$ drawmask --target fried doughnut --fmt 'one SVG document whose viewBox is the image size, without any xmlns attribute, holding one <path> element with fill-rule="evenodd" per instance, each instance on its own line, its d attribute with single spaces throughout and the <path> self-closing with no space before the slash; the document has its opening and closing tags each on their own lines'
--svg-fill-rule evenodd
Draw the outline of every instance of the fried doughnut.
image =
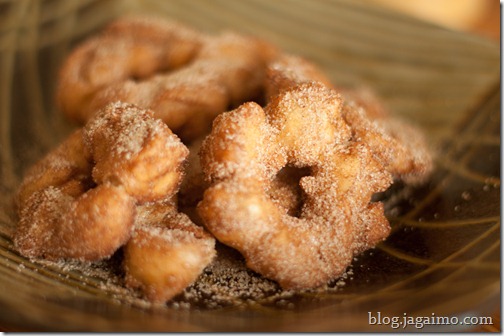
<svg viewBox="0 0 504 336">
<path fill-rule="evenodd" d="M 373 150 L 375 154 L 382 162 L 387 170 L 392 173 L 395 179 L 401 180 L 408 184 L 419 184 L 424 182 L 432 172 L 433 166 L 433 160 L 423 135 L 417 128 L 398 118 L 392 118 L 378 97 L 367 89 L 359 89 L 345 92 L 348 98 L 343 109 L 343 115 L 346 121 L 351 127 L 355 138 L 367 143 Z"/>
<path fill-rule="evenodd" d="M 152 112 L 140 109 L 131 105 L 116 103 L 108 106 L 94 116 L 85 127 L 74 132 L 60 145 L 39 162 L 28 172 L 19 189 L 16 200 L 20 220 L 13 240 L 20 253 L 28 257 L 42 257 L 50 259 L 71 258 L 85 260 L 98 260 L 108 257 L 128 240 L 131 234 L 135 212 L 135 204 L 168 196 L 176 191 L 181 179 L 180 165 L 187 154 L 187 149 L 173 133 L 160 121 L 152 118 Z"/>
<path fill-rule="evenodd" d="M 84 128 L 85 132 L 85 140 L 96 162 L 92 172 L 92 177 L 97 184 L 107 181 L 123 186 L 129 194 L 133 196 L 140 202 L 145 202 L 163 199 L 173 194 L 177 191 L 183 176 L 183 164 L 189 152 L 187 148 L 180 140 L 161 120 L 155 119 L 153 111 L 143 109 L 131 104 L 118 102 L 109 104 L 90 120 Z"/>
<path fill-rule="evenodd" d="M 263 110 L 257 103 L 249 102 L 230 112 L 221 114 L 215 119 L 212 132 L 204 141 L 201 152 L 201 164 L 206 177 L 213 184 L 205 191 L 203 199 L 197 207 L 206 227 L 219 241 L 240 251 L 244 256 L 249 267 L 267 277 L 276 280 L 284 288 L 295 289 L 317 287 L 340 275 L 351 262 L 353 255 L 375 244 L 386 237 L 390 229 L 380 204 L 371 202 L 371 195 L 386 189 L 391 184 L 391 177 L 364 142 L 351 141 L 351 131 L 341 115 L 342 98 L 324 85 L 312 82 L 296 86 L 274 96 Z M 304 195 L 304 201 L 298 217 L 291 216 L 285 208 L 269 196 L 273 181 L 281 169 L 286 166 L 308 169 L 311 174 L 301 177 L 299 183 Z"/>
<path fill-rule="evenodd" d="M 17 194 L 17 204 L 20 220 L 14 236 L 14 242 L 20 253 L 28 257 L 42 257 L 50 259 L 67 258 L 94 260 L 110 255 L 129 238 L 133 223 L 134 201 L 123 189 L 107 183 L 96 186 L 90 177 L 92 165 L 90 156 L 83 143 L 82 130 L 76 130 L 64 142 L 35 165 L 27 174 Z"/>
<path fill-rule="evenodd" d="M 205 176 L 201 168 L 199 154 L 203 142 L 205 138 L 203 137 L 194 141 L 188 146 L 190 153 L 188 157 L 184 178 L 177 196 L 179 209 L 190 217 L 195 223 L 200 224 L 201 220 L 198 216 L 195 207 L 202 200 L 204 191 L 209 187 L 209 183 L 205 178 Z M 299 212 L 302 201 L 302 192 L 299 186 L 299 181 L 301 177 L 309 175 L 309 169 L 287 166 L 280 170 L 271 182 L 271 186 L 268 190 L 268 196 L 289 214 L 293 216 Z"/>
<path fill-rule="evenodd" d="M 167 301 L 193 283 L 208 264 L 212 261 L 216 254 L 214 238 L 201 227 L 197 226 L 185 215 L 177 211 L 176 205 L 163 202 L 155 202 L 138 208 L 132 237 L 124 247 L 124 259 L 123 264 L 126 275 L 125 280 L 127 286 L 133 288 L 140 288 L 147 298 L 153 302 L 163 302 Z"/>
<path fill-rule="evenodd" d="M 378 158 L 389 172 L 396 178 L 410 184 L 417 184 L 425 181 L 432 171 L 433 166 L 431 155 L 425 140 L 420 131 L 408 123 L 397 118 L 392 118 L 381 100 L 370 90 L 366 88 L 350 89 L 342 87 L 335 87 L 320 69 L 312 63 L 300 57 L 289 55 L 283 55 L 270 64 L 267 70 L 266 91 L 269 96 L 273 96 L 283 91 L 303 83 L 318 82 L 335 89 L 340 92 L 345 99 L 342 114 L 346 122 L 351 127 L 354 139 L 367 143 Z"/>
<path fill-rule="evenodd" d="M 97 93 L 85 110 L 87 115 L 111 101 L 118 100 L 129 102 L 155 111 L 157 117 L 161 119 L 176 133 L 184 140 L 190 141 L 210 131 L 212 121 L 216 115 L 245 101 L 257 98 L 261 95 L 265 78 L 266 64 L 269 59 L 275 52 L 272 47 L 259 40 L 231 33 L 225 33 L 214 37 L 207 37 L 199 53 L 191 63 L 184 67 L 140 81 L 126 80 L 107 87 Z"/>
<path fill-rule="evenodd" d="M 15 203 L 18 209 L 24 208 L 28 200 L 33 194 L 50 186 L 60 189 L 66 194 L 73 196 L 80 195 L 85 190 L 89 189 L 94 183 L 91 178 L 92 164 L 92 157 L 82 141 L 82 130 L 80 129 L 71 133 L 68 138 L 30 168 L 25 175 L 23 180 L 17 191 L 15 198 Z"/>
<path fill-rule="evenodd" d="M 79 46 L 68 58 L 62 67 L 57 93 L 57 99 L 60 109 L 72 119 L 82 123 L 88 120 L 93 113 L 107 104 L 116 101 L 128 102 L 156 111 L 156 117 L 161 119 L 184 140 L 192 140 L 209 131 L 214 117 L 219 113 L 248 100 L 255 99 L 262 95 L 266 65 L 278 53 L 275 47 L 259 39 L 226 32 L 216 36 L 209 36 L 174 23 L 139 17 L 127 17 L 110 24 L 102 33 Z"/>
<path fill-rule="evenodd" d="M 28 173 L 21 186 L 17 195 L 17 204 L 20 220 L 14 236 L 14 243 L 21 254 L 28 257 L 41 257 L 50 259 L 71 258 L 86 260 L 95 260 L 110 255 L 129 238 L 133 223 L 134 209 L 134 199 L 121 188 L 106 182 L 97 186 L 91 178 L 92 157 L 87 154 L 82 137 L 82 129 L 71 134 L 69 138 L 35 165 Z"/>
<path fill-rule="evenodd" d="M 85 115 L 83 109 L 97 90 L 116 82 L 131 78 L 139 79 L 148 77 L 157 72 L 177 68 L 188 63 L 196 54 L 202 43 L 203 35 L 181 24 L 160 19 L 137 16 L 128 16 L 117 20 L 108 25 L 100 34 L 86 41 L 76 48 L 65 61 L 60 71 L 56 99 L 57 104 L 67 117 L 83 124 L 90 118 L 89 111 Z"/>
</svg>

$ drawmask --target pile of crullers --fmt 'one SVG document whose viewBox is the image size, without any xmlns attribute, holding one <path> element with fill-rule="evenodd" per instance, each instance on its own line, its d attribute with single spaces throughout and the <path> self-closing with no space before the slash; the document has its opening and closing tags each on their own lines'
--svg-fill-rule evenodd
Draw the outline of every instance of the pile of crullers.
<svg viewBox="0 0 504 336">
<path fill-rule="evenodd" d="M 31 258 L 94 261 L 106 259 L 122 248 L 126 286 L 139 289 L 153 302 L 166 302 L 195 281 L 216 256 L 216 240 L 239 251 L 244 257 L 249 268 L 289 289 L 303 289 L 319 287 L 342 274 L 355 256 L 385 239 L 391 230 L 381 202 L 372 202 L 372 196 L 387 189 L 395 179 L 415 184 L 425 181 L 432 169 L 432 160 L 422 135 L 414 127 L 390 117 L 378 99 L 369 90 L 351 90 L 334 86 L 318 68 L 306 60 L 285 53 L 263 40 L 230 32 L 210 36 L 177 23 L 147 17 L 123 17 L 109 24 L 102 32 L 79 45 L 67 58 L 61 69 L 57 90 L 57 107 L 70 119 L 82 125 L 27 172 L 15 199 L 20 220 L 13 240 L 21 255 Z"/>
</svg>

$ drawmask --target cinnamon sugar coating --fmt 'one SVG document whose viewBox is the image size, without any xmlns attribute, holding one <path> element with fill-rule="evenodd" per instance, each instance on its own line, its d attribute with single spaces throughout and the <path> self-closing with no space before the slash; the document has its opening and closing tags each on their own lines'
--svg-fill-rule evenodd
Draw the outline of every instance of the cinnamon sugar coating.
<svg viewBox="0 0 504 336">
<path fill-rule="evenodd" d="M 356 255 L 374 246 L 387 237 L 390 228 L 381 203 L 372 201 L 372 196 L 387 189 L 395 178 L 408 183 L 422 183 L 432 171 L 432 160 L 424 139 L 416 128 L 391 117 L 383 104 L 370 90 L 335 87 L 317 66 L 300 57 L 283 53 L 263 40 L 228 32 L 213 36 L 204 34 L 179 24 L 151 18 L 125 17 L 111 23 L 99 34 L 79 45 L 62 66 L 57 91 L 58 106 L 69 118 L 85 124 L 28 172 L 16 197 L 20 220 L 14 241 L 22 255 L 33 257 L 97 260 L 108 257 L 120 247 L 124 247 L 125 286 L 140 290 L 149 301 L 161 303 L 169 300 L 193 283 L 215 256 L 215 238 L 243 253 L 248 267 L 288 289 L 303 289 L 321 286 L 342 274 Z M 190 153 L 179 138 L 189 143 Z"/>
<path fill-rule="evenodd" d="M 85 260 L 96 260 L 108 257 L 128 240 L 132 232 L 136 204 L 174 194 L 182 177 L 180 166 L 187 153 L 187 149 L 161 121 L 152 118 L 152 112 L 139 109 L 132 105 L 117 103 L 108 106 L 98 113 L 85 127 L 74 132 L 60 145 L 28 171 L 18 191 L 16 200 L 20 221 L 13 240 L 21 254 L 30 257 L 42 257 L 50 259 L 69 258 Z M 167 154 L 159 156 L 158 152 L 165 150 Z"/>
<path fill-rule="evenodd" d="M 351 127 L 354 140 L 365 142 L 385 167 L 395 178 L 410 184 L 419 184 L 425 181 L 431 173 L 433 169 L 432 157 L 423 134 L 415 127 L 396 117 L 392 117 L 380 98 L 368 88 L 362 88 L 352 89 L 334 86 L 321 70 L 314 64 L 300 57 L 289 55 L 282 55 L 269 65 L 267 72 L 266 91 L 270 97 L 302 83 L 318 82 L 336 90 L 342 95 L 344 105 L 342 113 L 344 120 Z"/>
<path fill-rule="evenodd" d="M 189 151 L 161 120 L 153 118 L 152 111 L 141 109 L 133 105 L 119 102 L 109 105 L 95 114 L 83 128 L 76 131 L 65 141 L 33 167 L 28 173 L 19 190 L 17 200 L 20 220 L 14 239 L 17 249 L 25 256 L 52 259 L 70 258 L 84 260 L 99 260 L 110 256 L 120 247 L 124 245 L 124 260 L 125 282 L 128 287 L 139 288 L 149 301 L 161 303 L 170 299 L 192 283 L 215 256 L 215 240 L 202 228 L 197 226 L 185 215 L 178 212 L 175 197 L 183 176 L 182 167 Z"/>
<path fill-rule="evenodd" d="M 92 162 L 92 155 L 80 155 L 88 152 L 85 148 L 81 130 L 77 130 L 59 146 L 40 161 L 29 171 L 19 189 L 16 200 L 20 220 L 13 240 L 20 253 L 28 257 L 41 257 L 49 259 L 70 258 L 85 260 L 96 260 L 109 256 L 128 240 L 133 226 L 134 200 L 123 188 L 106 183 L 97 186 L 91 178 Z"/>
<path fill-rule="evenodd" d="M 408 184 L 422 184 L 429 177 L 433 169 L 433 159 L 423 135 L 417 128 L 403 120 L 391 117 L 381 101 L 373 92 L 367 89 L 362 88 L 354 90 L 342 92 L 347 97 L 343 111 L 343 116 L 352 129 L 354 138 L 367 143 L 377 158 L 382 162 L 385 167 L 396 179 L 401 180 Z"/>
<path fill-rule="evenodd" d="M 391 184 L 391 177 L 364 143 L 351 141 L 351 131 L 341 115 L 342 102 L 340 96 L 322 84 L 306 83 L 280 93 L 263 109 L 255 103 L 247 103 L 233 111 L 219 115 L 214 122 L 213 130 L 202 145 L 201 162 L 206 177 L 213 184 L 205 191 L 203 200 L 197 207 L 207 229 L 220 241 L 240 251 L 244 256 L 249 267 L 267 277 L 276 280 L 285 288 L 309 288 L 319 286 L 341 274 L 351 262 L 353 255 L 381 241 L 389 232 L 389 225 L 379 205 L 370 202 L 372 194 L 386 189 Z M 288 210 L 269 196 L 273 181 L 280 170 L 287 165 L 311 170 L 310 174 L 300 178 L 299 185 L 304 195 L 304 202 L 298 217 L 289 215 Z"/>
<path fill-rule="evenodd" d="M 126 275 L 125 279 L 127 287 L 139 288 L 150 301 L 162 303 L 169 300 L 194 282 L 208 264 L 212 261 L 216 254 L 214 238 L 201 227 L 197 226 L 183 213 L 179 213 L 175 205 L 170 205 L 165 202 L 155 202 L 138 208 L 135 223 L 135 227 L 131 239 L 125 244 L 123 265 Z"/>
<path fill-rule="evenodd" d="M 232 33 L 224 33 L 218 36 L 207 37 L 199 52 L 192 62 L 184 67 L 140 81 L 128 80 L 114 84 L 98 92 L 89 105 L 89 110 L 92 111 L 113 100 L 120 100 L 130 102 L 154 110 L 157 117 L 164 121 L 167 125 L 183 139 L 189 141 L 208 133 L 211 127 L 212 120 L 220 113 L 226 111 L 231 106 L 235 106 L 245 101 L 255 99 L 261 95 L 265 76 L 266 62 L 274 51 L 262 41 Z"/>
<path fill-rule="evenodd" d="M 84 139 L 96 163 L 93 168 L 92 173 L 93 180 L 97 183 L 109 182 L 121 185 L 126 191 L 140 202 L 152 201 L 168 197 L 177 191 L 183 175 L 183 164 L 189 153 L 178 137 L 160 120 L 153 117 L 153 112 L 139 108 L 134 105 L 123 103 L 114 103 L 107 106 L 91 118 L 84 128 Z"/>
<path fill-rule="evenodd" d="M 392 119 L 377 97 L 367 90 L 336 89 L 319 69 L 307 60 L 291 55 L 282 55 L 268 65 L 265 87 L 268 104 L 263 108 L 254 103 L 246 103 L 233 111 L 219 115 L 214 122 L 212 131 L 203 144 L 201 152 L 201 167 L 210 185 L 198 207 L 198 211 L 205 225 L 221 242 L 237 249 L 243 254 L 249 267 L 267 277 L 278 281 L 282 287 L 299 289 L 317 287 L 340 275 L 350 263 L 353 256 L 373 247 L 388 236 L 390 228 L 381 203 L 371 202 L 373 194 L 386 190 L 394 179 L 401 179 L 408 183 L 424 182 L 432 170 L 432 160 L 424 139 L 418 130 L 404 122 Z"/>
<path fill-rule="evenodd" d="M 215 36 L 208 36 L 168 22 L 143 20 L 139 18 L 130 18 L 111 24 L 102 34 L 81 46 L 72 53 L 64 66 L 60 77 L 59 104 L 63 111 L 78 121 L 86 121 L 97 110 L 114 101 L 124 101 L 155 111 L 156 117 L 161 119 L 177 134 L 184 140 L 190 141 L 209 131 L 214 117 L 228 108 L 259 97 L 262 93 L 267 63 L 277 54 L 276 48 L 259 39 L 228 32 Z M 113 63 L 110 69 L 102 69 L 102 63 Z M 140 30 L 129 37 L 128 32 L 136 30 Z M 122 52 L 118 53 L 118 46 L 123 47 Z M 77 102 L 72 102 L 80 96 L 84 96 Z M 128 47 L 122 46 L 127 42 Z M 80 75 L 74 76 L 77 71 Z"/>
<path fill-rule="evenodd" d="M 197 53 L 202 43 L 202 34 L 184 25 L 155 18 L 138 16 L 129 16 L 118 19 L 110 24 L 99 34 L 87 40 L 78 46 L 65 61 L 60 70 L 56 99 L 59 108 L 71 119 L 84 124 L 90 117 L 89 112 L 83 109 L 98 90 L 113 83 L 131 78 L 139 79 L 148 77 L 158 72 L 176 68 L 188 63 Z"/>
<path fill-rule="evenodd" d="M 331 81 L 322 71 L 318 66 L 304 58 L 295 55 L 287 54 L 281 54 L 274 60 L 268 64 L 265 86 L 266 97 L 273 97 L 282 91 L 303 83 L 316 82 L 332 87 Z"/>
</svg>

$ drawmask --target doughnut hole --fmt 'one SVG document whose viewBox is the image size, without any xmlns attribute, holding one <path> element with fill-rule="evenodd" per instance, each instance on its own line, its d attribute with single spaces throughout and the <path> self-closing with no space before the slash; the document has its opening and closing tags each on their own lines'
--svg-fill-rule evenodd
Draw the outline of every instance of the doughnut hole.
<svg viewBox="0 0 504 336">
<path fill-rule="evenodd" d="M 304 193 L 300 185 L 300 179 L 311 174 L 311 167 L 305 167 L 299 168 L 289 165 L 282 168 L 276 175 L 272 182 L 270 187 L 267 191 L 268 195 L 280 208 L 284 209 L 286 214 L 290 216 L 299 218 L 304 199 Z"/>
</svg>

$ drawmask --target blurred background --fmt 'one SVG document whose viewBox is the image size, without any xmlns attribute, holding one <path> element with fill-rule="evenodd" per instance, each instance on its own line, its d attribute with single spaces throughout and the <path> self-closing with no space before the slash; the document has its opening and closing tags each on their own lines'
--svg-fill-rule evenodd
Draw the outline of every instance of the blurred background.
<svg viewBox="0 0 504 336">
<path fill-rule="evenodd" d="M 389 0 L 362 0 L 365 1 L 371 1 L 385 8 L 418 18 L 447 28 L 481 36 L 499 42 L 500 40 L 500 0 Z M 495 312 L 492 316 L 495 324 L 489 328 L 485 326 L 476 327 L 470 331 L 477 332 L 493 332 L 501 330 L 501 311 L 499 307 L 495 307 Z"/>
<path fill-rule="evenodd" d="M 456 30 L 477 34 L 498 41 L 500 40 L 500 0 L 398 0 L 363 0 L 366 1 L 371 1 L 386 8 L 419 18 L 437 24 Z"/>
</svg>

